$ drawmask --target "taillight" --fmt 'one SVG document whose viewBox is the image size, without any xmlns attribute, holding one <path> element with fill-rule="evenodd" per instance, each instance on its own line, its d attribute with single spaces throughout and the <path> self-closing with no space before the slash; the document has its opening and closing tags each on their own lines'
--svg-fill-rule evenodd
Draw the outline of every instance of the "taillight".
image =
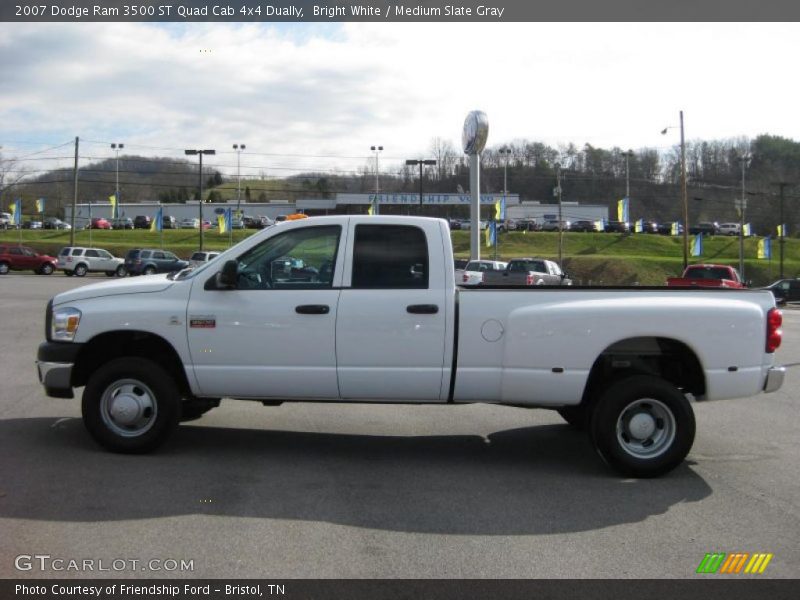
<svg viewBox="0 0 800 600">
<path fill-rule="evenodd" d="M 532 274 L 528 273 L 526 277 L 526 284 L 527 286 L 531 286 L 534 285 L 534 278 Z"/>
<path fill-rule="evenodd" d="M 775 308 L 769 310 L 767 318 L 767 333 L 765 351 L 768 353 L 773 353 L 781 345 L 782 337 L 782 331 L 780 328 L 782 324 L 782 312 Z"/>
<path fill-rule="evenodd" d="M 464 273 L 462 277 L 462 281 L 465 283 L 468 282 L 469 277 L 468 277 L 466 273 Z"/>
</svg>

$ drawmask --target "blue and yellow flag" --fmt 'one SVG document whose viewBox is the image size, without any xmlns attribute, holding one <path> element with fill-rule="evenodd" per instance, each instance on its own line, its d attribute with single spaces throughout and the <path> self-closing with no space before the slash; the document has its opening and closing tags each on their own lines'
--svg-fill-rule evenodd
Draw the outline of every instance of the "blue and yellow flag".
<svg viewBox="0 0 800 600">
<path fill-rule="evenodd" d="M 747 223 L 743 225 L 743 227 L 742 231 L 744 237 L 748 237 L 751 236 L 751 223 Z"/>
<path fill-rule="evenodd" d="M 672 236 L 676 236 L 679 235 L 679 226 L 678 222 L 673 222 L 671 226 L 671 232 L 670 232 Z"/>
<path fill-rule="evenodd" d="M 494 221 L 490 221 L 485 231 L 485 242 L 487 247 L 493 247 L 496 243 L 496 227 Z"/>
<path fill-rule="evenodd" d="M 623 222 L 629 221 L 629 199 L 626 197 L 618 201 L 617 208 L 617 220 Z"/>
<path fill-rule="evenodd" d="M 694 237 L 693 244 L 691 254 L 693 256 L 702 256 L 703 250 L 703 234 L 698 234 Z"/>
<path fill-rule="evenodd" d="M 604 218 L 594 222 L 594 227 L 595 231 L 600 232 L 604 232 L 605 230 L 605 220 Z"/>
<path fill-rule="evenodd" d="M 17 198 L 14 203 L 10 204 L 10 209 L 12 217 L 11 224 L 18 226 L 22 225 L 21 224 L 22 208 L 21 198 Z"/>
<path fill-rule="evenodd" d="M 778 237 L 786 237 L 787 235 L 787 228 L 785 224 L 783 224 L 777 226 L 777 233 Z"/>
<path fill-rule="evenodd" d="M 45 198 L 40 198 L 35 201 L 36 211 L 38 213 L 44 213 L 45 209 Z"/>
<path fill-rule="evenodd" d="M 760 240 L 759 239 L 757 251 L 758 252 L 757 257 L 759 259 L 771 259 L 771 237 L 767 237 Z"/>
<path fill-rule="evenodd" d="M 229 208 L 225 210 L 224 214 L 218 216 L 218 225 L 220 234 L 226 233 L 232 231 L 232 209 Z"/>
<path fill-rule="evenodd" d="M 150 231 L 162 231 L 163 227 L 163 207 L 160 207 L 151 221 Z"/>
<path fill-rule="evenodd" d="M 374 205 L 370 204 L 370 205 L 368 208 L 367 214 L 371 216 L 374 215 Z"/>
<path fill-rule="evenodd" d="M 500 201 L 496 202 L 494 206 L 495 210 L 495 221 L 505 221 L 505 198 Z"/>
<path fill-rule="evenodd" d="M 643 219 L 640 219 L 635 222 L 634 232 L 637 233 L 642 233 L 644 229 L 644 226 Z"/>
<path fill-rule="evenodd" d="M 116 194 L 112 194 L 112 195 L 108 197 L 109 201 L 111 204 L 111 217 L 114 221 L 119 218 L 119 211 L 117 199 Z"/>
</svg>

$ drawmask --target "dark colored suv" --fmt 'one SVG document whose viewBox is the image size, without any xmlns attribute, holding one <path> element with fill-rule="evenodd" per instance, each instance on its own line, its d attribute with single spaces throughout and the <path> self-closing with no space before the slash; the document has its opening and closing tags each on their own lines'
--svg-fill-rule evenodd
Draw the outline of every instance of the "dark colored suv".
<svg viewBox="0 0 800 600">
<path fill-rule="evenodd" d="M 130 275 L 148 275 L 157 273 L 174 272 L 185 268 L 189 266 L 188 262 L 180 259 L 175 255 L 168 251 L 157 249 L 133 249 L 127 252 L 124 264 L 125 268 Z"/>
<path fill-rule="evenodd" d="M 136 215 L 133 221 L 134 229 L 149 229 L 151 224 L 151 220 L 149 216 L 145 215 Z"/>
</svg>

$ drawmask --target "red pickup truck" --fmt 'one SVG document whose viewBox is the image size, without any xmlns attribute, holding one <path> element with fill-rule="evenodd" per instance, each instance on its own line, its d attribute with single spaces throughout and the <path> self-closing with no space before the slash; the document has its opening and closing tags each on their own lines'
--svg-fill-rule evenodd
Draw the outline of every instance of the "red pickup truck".
<svg viewBox="0 0 800 600">
<path fill-rule="evenodd" d="M 713 287 L 736 288 L 744 288 L 748 287 L 747 283 L 743 281 L 737 269 L 727 265 L 707 264 L 688 265 L 680 277 L 671 277 L 667 279 L 667 285 L 672 287 L 679 286 Z"/>
</svg>

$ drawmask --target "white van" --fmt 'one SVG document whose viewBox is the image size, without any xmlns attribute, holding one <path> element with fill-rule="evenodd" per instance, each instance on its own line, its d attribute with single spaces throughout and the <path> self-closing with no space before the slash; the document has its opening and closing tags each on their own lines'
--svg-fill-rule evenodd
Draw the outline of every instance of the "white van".
<svg viewBox="0 0 800 600">
<path fill-rule="evenodd" d="M 741 228 L 740 223 L 732 222 L 727 222 L 719 224 L 719 235 L 737 236 L 740 235 Z"/>
</svg>

